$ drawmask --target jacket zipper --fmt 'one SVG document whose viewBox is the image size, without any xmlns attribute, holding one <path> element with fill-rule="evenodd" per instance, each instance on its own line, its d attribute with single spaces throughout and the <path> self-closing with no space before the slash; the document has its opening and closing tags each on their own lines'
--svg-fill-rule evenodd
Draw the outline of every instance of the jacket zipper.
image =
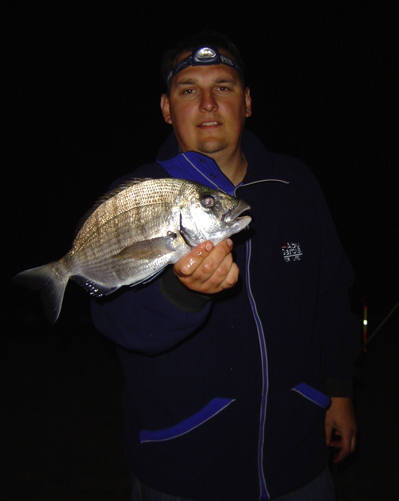
<svg viewBox="0 0 399 501">
<path fill-rule="evenodd" d="M 259 426 L 258 459 L 258 472 L 260 491 L 260 500 L 268 499 L 270 497 L 267 489 L 263 466 L 263 458 L 264 440 L 266 413 L 268 390 L 268 368 L 266 344 L 264 335 L 263 326 L 257 311 L 255 300 L 252 293 L 250 281 L 251 238 L 246 243 L 246 281 L 247 291 L 253 315 L 257 329 L 260 348 L 262 377 L 262 391 L 260 411 Z"/>
<path fill-rule="evenodd" d="M 261 320 L 258 313 L 255 300 L 251 288 L 250 272 L 251 250 L 251 238 L 246 243 L 246 265 L 245 276 L 247 291 L 258 334 L 259 345 L 260 347 L 262 379 L 262 389 L 259 422 L 258 460 L 258 474 L 260 493 L 260 500 L 268 500 L 270 496 L 267 488 L 263 465 L 264 439 L 268 391 L 269 387 L 268 382 L 268 369 L 267 350 L 263 327 Z M 266 179 L 255 182 L 237 186 L 232 194 L 236 197 L 236 192 L 239 187 L 246 186 L 263 182 L 281 182 L 285 184 L 289 184 L 288 182 L 277 179 Z"/>
</svg>

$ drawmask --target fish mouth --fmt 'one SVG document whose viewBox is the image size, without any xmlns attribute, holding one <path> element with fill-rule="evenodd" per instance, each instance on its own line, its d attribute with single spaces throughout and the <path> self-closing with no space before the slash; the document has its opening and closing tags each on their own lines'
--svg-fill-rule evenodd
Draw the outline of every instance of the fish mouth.
<svg viewBox="0 0 399 501">
<path fill-rule="evenodd" d="M 245 216 L 239 217 L 243 212 L 250 209 L 250 208 L 249 204 L 248 204 L 242 200 L 240 200 L 237 206 L 229 211 L 228 211 L 224 217 L 224 222 L 228 225 L 230 225 L 234 223 L 238 220 L 242 220 L 246 219 L 250 220 L 247 222 L 249 223 L 251 219 L 250 216 Z"/>
</svg>

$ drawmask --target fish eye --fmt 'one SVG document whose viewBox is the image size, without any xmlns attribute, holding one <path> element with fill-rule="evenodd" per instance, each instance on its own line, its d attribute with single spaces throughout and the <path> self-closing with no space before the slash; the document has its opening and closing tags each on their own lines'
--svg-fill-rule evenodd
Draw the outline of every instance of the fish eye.
<svg viewBox="0 0 399 501">
<path fill-rule="evenodd" d="M 201 205 L 205 208 L 211 208 L 215 206 L 215 201 L 214 197 L 210 194 L 206 193 L 207 194 L 203 194 L 200 201 Z"/>
</svg>

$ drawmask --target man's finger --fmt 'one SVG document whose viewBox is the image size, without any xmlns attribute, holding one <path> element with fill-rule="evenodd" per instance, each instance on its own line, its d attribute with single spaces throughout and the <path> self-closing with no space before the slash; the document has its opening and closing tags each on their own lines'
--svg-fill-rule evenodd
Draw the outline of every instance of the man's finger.
<svg viewBox="0 0 399 501">
<path fill-rule="evenodd" d="M 190 252 L 186 255 L 181 258 L 174 266 L 174 271 L 176 275 L 180 277 L 184 277 L 191 276 L 202 262 L 209 256 L 211 252 L 214 248 L 214 244 L 210 241 L 207 241 L 202 243 L 196 247 Z"/>
<path fill-rule="evenodd" d="M 175 264 L 174 269 L 176 275 L 181 278 L 188 277 L 194 277 L 203 282 L 209 279 L 223 262 L 228 254 L 230 254 L 233 247 L 233 243 L 230 238 L 214 246 L 212 242 L 208 241 L 201 244 Z"/>
</svg>

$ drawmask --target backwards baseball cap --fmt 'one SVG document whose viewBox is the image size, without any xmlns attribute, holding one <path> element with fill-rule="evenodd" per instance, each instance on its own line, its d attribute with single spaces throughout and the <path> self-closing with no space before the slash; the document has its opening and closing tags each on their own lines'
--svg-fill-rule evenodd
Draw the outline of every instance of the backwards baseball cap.
<svg viewBox="0 0 399 501">
<path fill-rule="evenodd" d="M 213 65 L 224 64 L 234 69 L 239 74 L 242 81 L 244 84 L 244 73 L 242 67 L 231 58 L 219 52 L 216 48 L 206 46 L 195 50 L 188 56 L 182 60 L 169 71 L 166 81 L 168 90 L 169 89 L 171 81 L 177 74 L 188 66 Z"/>
</svg>

